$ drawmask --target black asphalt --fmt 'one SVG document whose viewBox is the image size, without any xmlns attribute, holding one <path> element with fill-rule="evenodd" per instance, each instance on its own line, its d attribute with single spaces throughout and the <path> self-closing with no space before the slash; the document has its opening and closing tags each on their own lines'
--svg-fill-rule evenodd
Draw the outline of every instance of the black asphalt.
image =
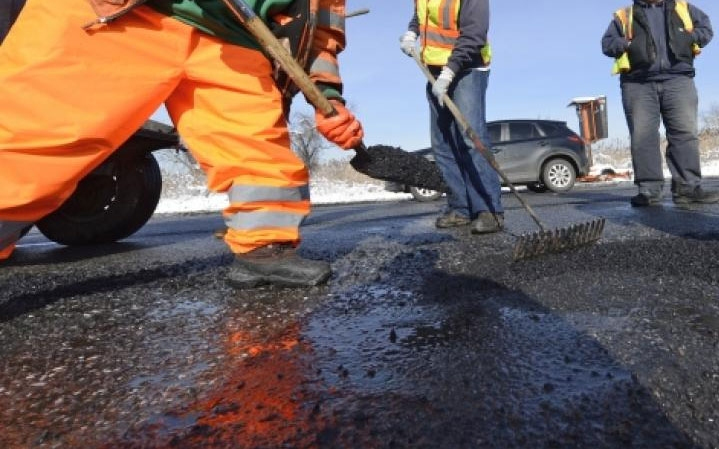
<svg viewBox="0 0 719 449">
<path fill-rule="evenodd" d="M 631 184 L 596 186 L 582 185 L 565 195 L 525 193 L 526 197 L 549 228 L 605 217 L 604 237 L 594 246 L 520 262 L 510 260 L 515 236 L 537 228 L 511 195 L 505 194 L 507 233 L 473 237 L 466 229 L 436 230 L 433 223 L 443 204 L 408 201 L 316 207 L 304 229 L 303 255 L 331 261 L 334 273 L 327 287 L 234 291 L 223 281 L 231 255 L 211 233 L 222 224 L 219 215 L 159 215 L 132 237 L 118 244 L 70 249 L 53 244 L 34 231 L 24 238 L 12 260 L 0 269 L 0 448 L 576 448 L 719 448 L 719 204 L 686 209 L 674 206 L 668 193 L 661 206 L 643 209 L 630 208 Z M 707 187 L 719 187 L 717 180 L 708 180 Z"/>
</svg>

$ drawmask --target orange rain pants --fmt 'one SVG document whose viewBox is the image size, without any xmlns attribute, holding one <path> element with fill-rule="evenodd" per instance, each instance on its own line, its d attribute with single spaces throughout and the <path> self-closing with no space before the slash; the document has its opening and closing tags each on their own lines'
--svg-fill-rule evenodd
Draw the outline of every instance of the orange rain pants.
<svg viewBox="0 0 719 449">
<path fill-rule="evenodd" d="M 208 188 L 219 193 L 232 188 L 307 189 L 308 173 L 302 161 L 290 150 L 289 133 L 282 114 L 281 96 L 271 77 L 271 62 L 260 52 L 224 42 L 142 5 L 116 21 L 91 31 L 81 27 L 94 17 L 87 0 L 29 0 L 0 49 L 0 223 L 33 223 L 56 209 L 72 194 L 78 182 L 132 135 L 163 102 L 187 147 L 207 174 Z M 225 240 L 234 253 L 243 253 L 273 242 L 299 242 L 299 223 L 310 211 L 308 195 L 287 200 L 274 198 L 249 201 L 231 199 L 229 205 L 223 213 L 228 223 L 241 222 L 243 216 L 261 212 L 266 217 L 289 215 L 300 219 L 280 219 L 276 226 L 261 221 L 262 226 L 230 227 Z M 8 257 L 12 245 L 0 245 L 0 257 Z"/>
</svg>

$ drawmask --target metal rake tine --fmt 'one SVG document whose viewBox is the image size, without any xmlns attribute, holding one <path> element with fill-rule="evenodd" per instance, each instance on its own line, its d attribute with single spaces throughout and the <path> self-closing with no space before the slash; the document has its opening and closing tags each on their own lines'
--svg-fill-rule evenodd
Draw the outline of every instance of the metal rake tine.
<svg viewBox="0 0 719 449">
<path fill-rule="evenodd" d="M 544 228 L 534 233 L 523 234 L 519 236 L 515 245 L 513 253 L 513 260 L 519 260 L 526 259 L 550 252 L 561 252 L 590 244 L 600 239 L 606 222 L 605 218 L 599 218 L 587 222 L 571 224 L 565 227 L 552 230 Z"/>
</svg>

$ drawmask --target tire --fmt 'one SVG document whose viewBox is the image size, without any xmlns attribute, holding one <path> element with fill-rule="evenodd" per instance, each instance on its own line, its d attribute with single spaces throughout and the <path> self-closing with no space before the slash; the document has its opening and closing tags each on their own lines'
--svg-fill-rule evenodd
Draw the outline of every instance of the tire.
<svg viewBox="0 0 719 449">
<path fill-rule="evenodd" d="M 437 191 L 424 188 L 416 187 L 410 187 L 410 192 L 414 198 L 416 200 L 420 202 L 428 202 L 433 201 L 438 199 L 442 196 L 442 192 Z"/>
<path fill-rule="evenodd" d="M 162 187 L 161 171 L 158 164 L 152 153 L 141 153 L 134 155 L 109 159 L 94 171 L 81 180 L 72 196 L 56 211 L 39 221 L 36 225 L 40 232 L 49 239 L 63 245 L 74 246 L 110 243 L 123 239 L 135 233 L 150 219 L 159 201 Z"/>
<path fill-rule="evenodd" d="M 540 182 L 535 182 L 537 183 L 533 183 L 527 184 L 528 191 L 529 190 L 536 193 L 544 193 L 548 191 L 549 190 L 547 186 L 544 183 Z"/>
<path fill-rule="evenodd" d="M 560 193 L 570 191 L 576 182 L 576 171 L 571 163 L 564 159 L 556 158 L 550 160 L 544 165 L 542 173 L 542 180 L 544 185 L 553 192 Z"/>
</svg>

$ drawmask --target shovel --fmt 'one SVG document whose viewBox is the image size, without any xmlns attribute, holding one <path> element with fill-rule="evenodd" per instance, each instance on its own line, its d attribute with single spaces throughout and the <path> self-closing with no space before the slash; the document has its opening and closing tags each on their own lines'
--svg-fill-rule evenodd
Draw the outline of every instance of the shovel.
<svg viewBox="0 0 719 449">
<path fill-rule="evenodd" d="M 605 219 L 601 218 L 586 222 L 574 224 L 567 227 L 551 230 L 545 226 L 534 211 L 517 190 L 497 163 L 493 155 L 481 141 L 459 109 L 449 96 L 445 95 L 443 99 L 445 105 L 460 125 L 466 137 L 470 139 L 476 148 L 485 158 L 535 222 L 540 230 L 533 233 L 526 233 L 518 236 L 513 253 L 514 260 L 526 259 L 544 254 L 563 251 L 594 243 L 600 238 L 604 228 Z M 435 79 L 429 69 L 420 59 L 416 52 L 413 52 L 412 57 L 423 72 L 430 84 L 434 83 Z"/>
<path fill-rule="evenodd" d="M 361 142 L 355 149 L 355 155 L 349 163 L 356 170 L 372 178 L 409 185 L 422 186 L 426 184 L 437 191 L 445 187 L 441 174 L 432 162 L 422 156 L 401 150 L 395 147 L 379 145 L 367 147 Z M 337 115 L 335 108 L 316 86 L 301 66 L 275 36 L 267 26 L 243 0 L 222 0 L 243 25 L 255 38 L 263 48 L 287 74 L 303 93 L 306 99 L 326 117 Z"/>
</svg>

